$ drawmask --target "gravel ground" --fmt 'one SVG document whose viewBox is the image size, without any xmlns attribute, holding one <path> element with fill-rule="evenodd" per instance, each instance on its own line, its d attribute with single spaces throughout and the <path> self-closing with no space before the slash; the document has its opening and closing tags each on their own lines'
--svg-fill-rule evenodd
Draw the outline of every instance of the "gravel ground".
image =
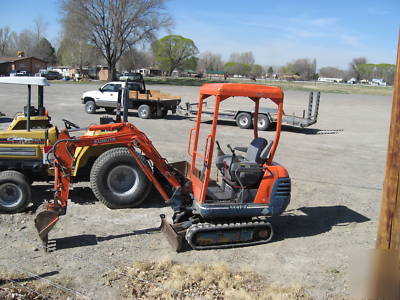
<svg viewBox="0 0 400 300">
<path fill-rule="evenodd" d="M 110 210 L 96 200 L 87 183 L 74 184 L 67 215 L 63 216 L 50 234 L 50 238 L 56 249 L 50 253 L 44 253 L 33 225 L 33 209 L 14 215 L 0 214 L 0 270 L 12 273 L 25 274 L 28 279 L 33 273 L 53 282 L 57 282 L 71 290 L 64 291 L 67 296 L 80 298 L 109 299 L 121 297 L 119 287 L 106 285 L 102 276 L 118 267 L 130 265 L 136 261 L 158 261 L 166 259 L 182 263 L 224 264 L 236 270 L 250 270 L 262 275 L 270 284 L 304 289 L 312 299 L 340 299 L 350 297 L 350 271 L 353 267 L 353 257 L 374 247 L 382 187 L 391 101 L 389 96 L 322 94 L 318 123 L 307 129 L 302 130 L 284 126 L 275 160 L 287 168 L 292 179 L 292 200 L 286 212 L 281 216 L 272 220 L 276 233 L 273 243 L 258 246 L 221 250 L 175 252 L 171 250 L 167 241 L 158 230 L 160 213 L 171 216 L 171 209 L 165 206 L 160 196 L 154 191 L 144 205 L 137 209 Z M 182 117 L 169 115 L 167 119 L 143 120 L 136 117 L 136 113 L 131 113 L 130 121 L 147 134 L 161 154 L 172 162 L 186 159 L 189 129 L 195 126 L 193 121 Z M 80 101 L 81 92 L 99 87 L 95 85 L 56 84 L 45 89 L 45 104 L 57 127 L 63 128 L 62 117 L 83 126 L 97 122 L 104 111 L 92 116 L 86 114 Z M 12 118 L 15 112 L 21 111 L 26 101 L 26 87 L 0 85 L 1 112 Z M 222 145 L 246 145 L 250 142 L 252 131 L 242 130 L 226 121 L 219 126 L 218 138 Z M 285 109 L 287 113 L 295 112 L 300 115 L 307 103 L 308 93 L 288 90 L 285 94 Z M 150 89 L 157 89 L 183 97 L 183 102 L 197 102 L 199 87 L 161 86 L 149 86 Z M 52 197 L 51 183 L 41 182 L 33 184 L 33 199 L 36 204 Z M 238 98 L 223 104 L 227 108 L 244 107 L 243 99 Z M 323 134 L 324 130 L 342 130 L 335 134 Z M 273 130 L 260 134 L 268 138 L 273 136 Z M 8 119 L 3 119 L 3 127 Z"/>
</svg>

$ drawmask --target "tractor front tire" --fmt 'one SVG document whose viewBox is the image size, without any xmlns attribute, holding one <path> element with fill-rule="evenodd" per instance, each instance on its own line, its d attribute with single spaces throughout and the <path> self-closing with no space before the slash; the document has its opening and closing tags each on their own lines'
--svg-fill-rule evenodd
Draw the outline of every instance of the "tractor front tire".
<svg viewBox="0 0 400 300">
<path fill-rule="evenodd" d="M 148 179 L 127 148 L 121 147 L 117 147 L 109 150 L 100 155 L 93 164 L 90 174 L 90 181 L 93 192 L 97 199 L 103 203 L 108 207 L 113 209 L 118 208 L 129 208 L 139 206 L 147 197 L 151 189 L 152 184 Z M 144 165 L 150 169 L 146 160 L 138 153 L 137 153 Z"/>
<path fill-rule="evenodd" d="M 11 170 L 7 171 L 0 172 L 0 210 L 7 213 L 17 213 L 23 211 L 28 205 L 31 201 L 31 191 L 30 186 L 25 176 L 21 172 Z"/>
</svg>

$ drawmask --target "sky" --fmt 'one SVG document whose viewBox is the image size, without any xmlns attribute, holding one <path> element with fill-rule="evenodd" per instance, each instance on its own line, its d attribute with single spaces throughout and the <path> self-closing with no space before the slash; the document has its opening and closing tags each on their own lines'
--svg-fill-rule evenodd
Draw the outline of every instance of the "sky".
<svg viewBox="0 0 400 300">
<path fill-rule="evenodd" d="M 159 37 L 169 33 L 181 35 L 194 41 L 200 52 L 209 51 L 220 54 L 226 61 L 232 52 L 243 52 L 252 51 L 257 64 L 279 66 L 299 58 L 317 59 L 317 67 L 331 66 L 346 69 L 353 58 L 364 56 L 371 63 L 395 63 L 400 22 L 400 0 L 371 0 L 299 1 L 286 0 L 282 1 L 256 0 L 241 1 L 237 0 L 166 0 L 166 9 L 174 21 L 174 26 L 167 32 L 160 32 Z M 46 33 L 52 43 L 57 45 L 58 35 L 61 30 L 59 4 L 58 0 L 1 0 L 0 27 L 8 26 L 16 32 L 31 28 L 35 18 L 42 17 L 48 24 Z"/>
</svg>

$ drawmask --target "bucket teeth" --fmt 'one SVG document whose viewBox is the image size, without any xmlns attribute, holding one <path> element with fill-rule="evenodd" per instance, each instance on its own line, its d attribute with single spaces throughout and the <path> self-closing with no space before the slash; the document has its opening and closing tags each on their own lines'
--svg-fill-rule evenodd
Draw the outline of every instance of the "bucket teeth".
<svg viewBox="0 0 400 300">
<path fill-rule="evenodd" d="M 59 219 L 59 215 L 60 215 L 58 207 L 50 203 L 46 202 L 39 206 L 36 212 L 35 222 L 35 226 L 38 232 L 39 236 L 43 243 L 47 249 L 48 238 L 48 234 L 52 229 L 55 225 Z"/>
</svg>

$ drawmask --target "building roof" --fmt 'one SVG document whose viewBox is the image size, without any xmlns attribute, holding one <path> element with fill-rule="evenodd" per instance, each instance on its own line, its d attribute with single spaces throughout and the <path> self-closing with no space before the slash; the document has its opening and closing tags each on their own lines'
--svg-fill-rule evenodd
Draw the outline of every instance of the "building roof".
<svg viewBox="0 0 400 300">
<path fill-rule="evenodd" d="M 39 60 L 43 62 L 47 63 L 47 62 L 41 59 L 34 57 L 14 57 L 0 56 L 0 64 L 3 63 L 13 62 L 26 59 L 34 59 Z"/>
</svg>

